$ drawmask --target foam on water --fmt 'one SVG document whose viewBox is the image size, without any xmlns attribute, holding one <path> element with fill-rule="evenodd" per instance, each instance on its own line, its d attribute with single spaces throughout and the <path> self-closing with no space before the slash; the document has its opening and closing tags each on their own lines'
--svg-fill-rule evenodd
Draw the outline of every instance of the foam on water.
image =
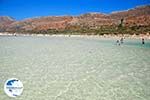
<svg viewBox="0 0 150 100">
<path fill-rule="evenodd" d="M 86 38 L 64 37 L 33 37 L 29 36 L 19 37 L 9 37 L 0 37 L 0 96 L 0 100 L 12 100 L 3 92 L 3 87 L 6 80 L 12 77 L 15 77 L 22 81 L 24 85 L 24 90 L 21 96 L 16 98 L 16 100 L 150 100 L 150 41 L 146 40 L 146 45 L 141 45 L 140 40 L 125 40 L 124 44 L 120 46 L 115 45 L 115 40 L 111 39 Z"/>
</svg>

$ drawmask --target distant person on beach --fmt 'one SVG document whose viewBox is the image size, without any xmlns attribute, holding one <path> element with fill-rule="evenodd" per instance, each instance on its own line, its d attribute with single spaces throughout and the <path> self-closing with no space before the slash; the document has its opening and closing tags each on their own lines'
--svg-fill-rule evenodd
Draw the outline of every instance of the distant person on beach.
<svg viewBox="0 0 150 100">
<path fill-rule="evenodd" d="M 145 44 L 145 41 L 143 37 L 142 40 L 142 44 Z"/>
</svg>

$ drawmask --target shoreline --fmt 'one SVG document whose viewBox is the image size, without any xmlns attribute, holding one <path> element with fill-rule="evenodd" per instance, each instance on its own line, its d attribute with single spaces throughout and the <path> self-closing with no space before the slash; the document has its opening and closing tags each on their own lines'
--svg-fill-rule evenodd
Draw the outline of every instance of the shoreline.
<svg viewBox="0 0 150 100">
<path fill-rule="evenodd" d="M 13 33 L 3 32 L 5 33 L 0 32 L 0 36 L 40 36 L 55 37 L 81 37 L 85 38 L 83 37 L 90 38 L 112 38 L 116 39 L 120 38 L 124 37 L 122 38 L 133 39 L 140 39 L 144 38 L 145 39 L 150 40 L 150 34 L 145 34 L 137 35 L 133 34 L 135 35 L 126 34 L 122 35 L 123 34 L 113 35 L 109 34 L 99 35 L 75 35 L 71 34 L 73 35 L 67 34 L 68 35 L 64 34 L 36 34 L 32 33 L 34 34 L 29 33 L 31 34 L 25 33 L 27 34 L 23 33 Z"/>
</svg>

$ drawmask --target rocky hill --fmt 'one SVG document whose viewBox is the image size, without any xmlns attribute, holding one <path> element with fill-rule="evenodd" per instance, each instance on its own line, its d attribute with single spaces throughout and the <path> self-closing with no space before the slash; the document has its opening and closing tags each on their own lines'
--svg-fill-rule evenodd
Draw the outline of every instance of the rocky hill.
<svg viewBox="0 0 150 100">
<path fill-rule="evenodd" d="M 133 18 L 133 16 L 136 17 L 146 15 L 150 15 L 150 6 L 149 5 L 147 6 L 141 6 L 131 9 L 124 11 L 116 12 L 112 12 L 110 15 L 111 18 L 118 19 L 130 17 L 132 16 Z"/>
<path fill-rule="evenodd" d="M 130 32 L 134 27 L 134 32 L 136 31 L 136 27 L 139 31 L 140 29 L 142 30 L 137 32 L 150 32 L 150 7 L 148 4 L 147 6 L 143 6 L 137 7 L 133 9 L 128 10 L 119 12 L 114 12 L 110 14 L 93 13 L 89 13 L 78 16 L 51 16 L 35 18 L 27 19 L 20 21 L 16 21 L 14 20 L 10 17 L 6 16 L 0 17 L 0 31 L 17 32 L 22 32 L 41 33 L 51 33 L 68 32 L 91 33 L 116 33 L 120 32 L 120 28 L 121 29 L 125 31 L 129 31 Z"/>
<path fill-rule="evenodd" d="M 0 16 L 0 31 L 3 31 L 12 23 L 16 21 L 12 18 L 8 16 Z"/>
</svg>

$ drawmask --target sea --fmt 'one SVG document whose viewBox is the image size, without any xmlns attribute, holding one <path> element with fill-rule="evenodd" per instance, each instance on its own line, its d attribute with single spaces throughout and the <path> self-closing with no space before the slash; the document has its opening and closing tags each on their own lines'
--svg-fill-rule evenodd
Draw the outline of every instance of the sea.
<svg viewBox="0 0 150 100">
<path fill-rule="evenodd" d="M 76 37 L 35 36 L 0 36 L 0 100 L 150 100 L 150 40 L 145 40 L 145 45 L 142 44 L 140 39 L 124 39 L 124 43 L 120 45 L 116 45 L 116 39 L 112 38 Z M 23 84 L 23 91 L 21 95 L 13 98 L 7 95 L 4 90 L 4 85 L 6 81 L 11 78 L 16 78 L 20 80 Z"/>
</svg>

